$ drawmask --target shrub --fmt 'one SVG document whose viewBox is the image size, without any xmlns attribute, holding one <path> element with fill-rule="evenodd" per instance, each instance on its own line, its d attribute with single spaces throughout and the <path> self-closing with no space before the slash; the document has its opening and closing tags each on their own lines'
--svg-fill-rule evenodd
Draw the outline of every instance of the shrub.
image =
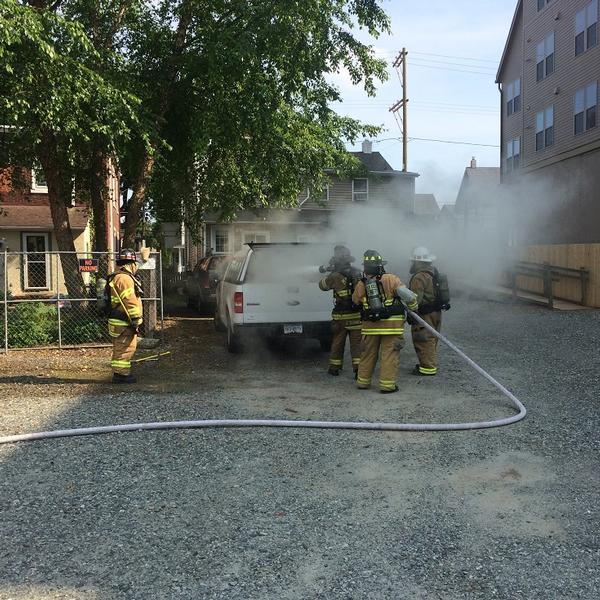
<svg viewBox="0 0 600 600">
<path fill-rule="evenodd" d="M 8 306 L 8 341 L 9 347 L 27 347 L 53 344 L 58 341 L 58 326 L 56 306 L 41 302 L 24 302 Z"/>
</svg>

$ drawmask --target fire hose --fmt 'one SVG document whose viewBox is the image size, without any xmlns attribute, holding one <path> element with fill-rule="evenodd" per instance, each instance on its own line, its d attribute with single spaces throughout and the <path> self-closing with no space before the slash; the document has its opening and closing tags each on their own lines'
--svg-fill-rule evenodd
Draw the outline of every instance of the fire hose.
<svg viewBox="0 0 600 600">
<path fill-rule="evenodd" d="M 0 437 L 0 444 L 68 437 L 124 432 L 177 429 L 228 427 L 279 427 L 358 430 L 397 431 L 448 431 L 482 429 L 504 426 L 521 421 L 526 415 L 526 408 L 517 397 L 417 314 L 409 310 L 409 315 L 433 335 L 440 340 L 510 400 L 518 413 L 512 416 L 494 420 L 458 423 L 397 423 L 375 422 L 317 421 L 268 419 L 218 419 L 136 423 L 57 430 L 12 435 Z"/>
</svg>

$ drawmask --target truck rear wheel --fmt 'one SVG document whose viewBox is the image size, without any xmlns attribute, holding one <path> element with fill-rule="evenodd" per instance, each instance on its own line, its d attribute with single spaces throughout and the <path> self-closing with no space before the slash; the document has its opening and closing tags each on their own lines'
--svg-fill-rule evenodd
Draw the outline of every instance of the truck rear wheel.
<svg viewBox="0 0 600 600">
<path fill-rule="evenodd" d="M 234 332 L 232 325 L 230 320 L 228 319 L 226 330 L 227 330 L 227 343 L 226 341 L 227 350 L 231 353 L 238 353 L 242 352 L 242 347 L 239 335 Z"/>
</svg>

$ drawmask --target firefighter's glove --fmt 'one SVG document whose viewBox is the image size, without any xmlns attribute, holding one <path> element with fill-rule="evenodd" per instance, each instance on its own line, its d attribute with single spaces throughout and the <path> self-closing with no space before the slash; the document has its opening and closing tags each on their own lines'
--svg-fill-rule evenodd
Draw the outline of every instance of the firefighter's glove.
<svg viewBox="0 0 600 600">
<path fill-rule="evenodd" d="M 132 320 L 131 327 L 137 335 L 141 334 L 143 321 L 140 317 L 140 319 L 136 319 Z"/>
<path fill-rule="evenodd" d="M 396 290 L 396 294 L 404 304 L 409 305 L 417 301 L 417 295 L 405 286 L 399 286 Z"/>
<path fill-rule="evenodd" d="M 320 273 L 324 273 L 327 272 L 327 268 L 325 266 L 321 265 L 320 267 L 319 265 L 319 271 Z"/>
</svg>

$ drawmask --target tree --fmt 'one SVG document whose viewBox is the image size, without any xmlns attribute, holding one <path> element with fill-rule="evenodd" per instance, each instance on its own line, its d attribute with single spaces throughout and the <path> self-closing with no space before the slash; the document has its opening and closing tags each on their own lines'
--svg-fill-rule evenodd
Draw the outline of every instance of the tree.
<svg viewBox="0 0 600 600">
<path fill-rule="evenodd" d="M 373 36 L 388 28 L 388 21 L 377 0 L 214 0 L 205 3 L 192 0 L 163 0 L 148 8 L 127 40 L 129 78 L 140 100 L 149 145 L 134 139 L 129 162 L 133 193 L 128 205 L 124 242 L 132 245 L 143 206 L 151 196 L 157 215 L 181 216 L 182 207 L 187 221 L 197 223 L 205 210 L 216 210 L 226 219 L 240 209 L 261 206 L 289 206 L 305 186 L 322 186 L 324 166 L 346 170 L 354 164 L 343 146 L 361 135 L 372 135 L 377 129 L 337 115 L 328 105 L 341 97 L 325 76 L 345 67 L 356 84 L 362 82 L 368 93 L 374 93 L 374 80 L 386 78 L 384 63 L 374 58 L 372 49 L 352 36 L 352 26 L 366 27 Z"/>
<path fill-rule="evenodd" d="M 101 76 L 95 68 L 100 58 L 80 24 L 46 9 L 57 7 L 61 2 L 48 3 L 40 0 L 23 5 L 12 0 L 0 0 L 0 114 L 3 123 L 11 128 L 10 142 L 13 159 L 22 166 L 30 166 L 39 159 L 46 178 L 51 211 L 58 249 L 63 252 L 75 252 L 67 208 L 72 202 L 75 178 L 81 175 L 84 161 L 92 155 L 93 143 L 98 137 L 113 141 L 128 134 L 135 119 L 135 97 L 121 91 Z M 70 296 L 79 298 L 83 292 L 83 281 L 72 260 L 64 253 L 61 258 L 66 287 Z"/>
</svg>

